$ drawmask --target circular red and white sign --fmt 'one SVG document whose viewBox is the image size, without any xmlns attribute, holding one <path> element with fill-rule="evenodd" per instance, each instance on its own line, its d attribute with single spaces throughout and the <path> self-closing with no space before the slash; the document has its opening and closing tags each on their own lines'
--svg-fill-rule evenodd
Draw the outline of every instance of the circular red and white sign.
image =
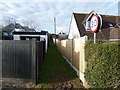
<svg viewBox="0 0 120 90">
<path fill-rule="evenodd" d="M 98 16 L 95 14 L 94 14 L 91 19 L 90 24 L 90 31 L 96 33 L 98 29 L 99 21 Z"/>
</svg>

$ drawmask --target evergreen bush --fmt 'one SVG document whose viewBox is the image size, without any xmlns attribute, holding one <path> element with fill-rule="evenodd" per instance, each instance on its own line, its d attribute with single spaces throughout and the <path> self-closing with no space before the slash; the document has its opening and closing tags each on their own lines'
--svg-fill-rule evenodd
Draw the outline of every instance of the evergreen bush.
<svg viewBox="0 0 120 90">
<path fill-rule="evenodd" d="M 116 42 L 98 42 L 95 44 L 94 45 L 92 41 L 88 41 L 86 44 L 85 49 L 85 59 L 87 62 L 87 69 L 85 71 L 85 77 L 87 81 L 91 88 L 117 88 L 119 87 L 120 89 L 120 43 Z"/>
</svg>

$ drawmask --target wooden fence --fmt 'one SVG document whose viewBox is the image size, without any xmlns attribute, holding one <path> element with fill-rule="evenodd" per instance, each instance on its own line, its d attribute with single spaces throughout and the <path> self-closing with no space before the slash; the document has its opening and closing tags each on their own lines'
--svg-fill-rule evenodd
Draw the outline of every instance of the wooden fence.
<svg viewBox="0 0 120 90">
<path fill-rule="evenodd" d="M 0 44 L 1 46 L 2 44 L 2 78 L 12 78 L 27 79 L 34 83 L 35 84 L 37 84 L 38 77 L 40 72 L 40 68 L 43 62 L 44 56 L 45 47 L 44 43 L 46 42 L 38 42 L 35 40 L 15 40 L 17 41 L 13 40 L 3 40 Z"/>
<path fill-rule="evenodd" d="M 85 42 L 87 39 L 87 37 L 80 37 L 82 38 L 70 39 L 62 40 L 56 39 L 56 44 L 59 50 L 62 54 L 63 56 L 66 60 L 73 68 L 77 73 L 77 74 L 82 81 L 84 85 L 85 84 L 85 80 L 84 75 L 86 66 L 85 55 L 84 50 Z M 55 44 L 55 39 L 53 39 L 53 40 Z"/>
<path fill-rule="evenodd" d="M 0 78 L 2 78 L 2 40 L 0 40 Z M 0 80 L 0 90 L 2 90 L 2 82 Z"/>
</svg>

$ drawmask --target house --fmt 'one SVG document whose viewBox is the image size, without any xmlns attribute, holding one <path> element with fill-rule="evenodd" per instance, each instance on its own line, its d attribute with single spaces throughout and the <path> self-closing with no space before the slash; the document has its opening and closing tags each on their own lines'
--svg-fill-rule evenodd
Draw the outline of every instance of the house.
<svg viewBox="0 0 120 90">
<path fill-rule="evenodd" d="M 40 33 L 40 39 L 41 41 L 44 40 L 46 41 L 46 53 L 49 45 L 49 35 L 48 31 L 43 31 L 43 29 Z"/>
<path fill-rule="evenodd" d="M 23 28 L 24 27 L 19 24 L 19 23 L 15 23 L 15 29 L 12 31 L 18 31 L 16 32 L 21 31 L 27 31 Z"/>
<path fill-rule="evenodd" d="M 0 28 L 0 40 L 2 40 L 2 30 Z"/>
<path fill-rule="evenodd" d="M 12 23 L 2 28 L 0 33 L 2 33 L 2 38 L 0 39 L 5 40 L 31 40 L 32 38 L 36 38 L 37 41 L 45 41 L 46 45 L 45 43 L 46 51 L 47 53 L 48 43 L 48 32 L 46 31 L 36 32 L 36 30 L 34 29 L 28 28 L 30 27 L 20 25 L 19 23 L 15 23 L 15 24 Z"/>
<path fill-rule="evenodd" d="M 67 35 L 63 32 L 62 31 L 57 35 L 59 35 L 59 39 L 62 40 L 67 39 Z"/>
<path fill-rule="evenodd" d="M 2 39 L 5 40 L 12 40 L 13 39 L 13 35 L 11 34 L 15 31 L 16 32 L 36 32 L 35 29 L 32 29 L 26 26 L 23 26 L 18 23 L 12 24 L 14 23 L 10 23 L 10 24 L 2 28 Z"/>
<path fill-rule="evenodd" d="M 45 41 L 45 48 L 47 49 L 45 49 L 47 53 L 48 43 L 48 37 L 47 33 L 39 32 L 20 32 L 22 31 L 16 32 L 16 31 L 12 33 L 13 35 L 13 40 L 30 40 L 34 38 L 38 41 Z"/>
<path fill-rule="evenodd" d="M 92 16 L 93 12 L 88 13 L 90 14 L 80 13 L 73 13 L 72 18 L 70 23 L 70 27 L 68 37 L 68 39 L 79 38 L 85 36 L 89 37 L 87 38 L 89 39 L 93 39 L 94 35 L 94 34 L 90 32 L 90 28 L 87 27 L 91 25 L 89 24 Z M 100 15 L 102 19 L 102 23 L 101 21 L 102 25 L 101 28 L 97 34 L 96 38 L 99 40 L 119 40 L 120 38 L 120 16 L 103 15 L 102 15 Z"/>
<path fill-rule="evenodd" d="M 12 31 L 15 30 L 15 25 L 12 23 L 2 28 L 2 39 L 5 40 L 12 40 Z"/>
</svg>

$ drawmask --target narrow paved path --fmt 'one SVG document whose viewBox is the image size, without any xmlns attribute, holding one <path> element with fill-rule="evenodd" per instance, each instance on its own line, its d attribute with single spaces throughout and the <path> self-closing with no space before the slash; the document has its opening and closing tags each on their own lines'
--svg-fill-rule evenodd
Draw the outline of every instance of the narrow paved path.
<svg viewBox="0 0 120 90">
<path fill-rule="evenodd" d="M 55 45 L 53 43 L 51 39 L 50 41 L 48 51 L 46 55 L 45 54 L 45 59 L 40 72 L 41 72 L 39 78 L 39 84 L 35 87 L 38 88 L 54 88 L 59 89 L 74 88 L 80 88 L 85 89 L 82 85 L 82 84 L 79 79 L 76 75 L 76 73 L 65 60 L 59 52 Z"/>
</svg>

